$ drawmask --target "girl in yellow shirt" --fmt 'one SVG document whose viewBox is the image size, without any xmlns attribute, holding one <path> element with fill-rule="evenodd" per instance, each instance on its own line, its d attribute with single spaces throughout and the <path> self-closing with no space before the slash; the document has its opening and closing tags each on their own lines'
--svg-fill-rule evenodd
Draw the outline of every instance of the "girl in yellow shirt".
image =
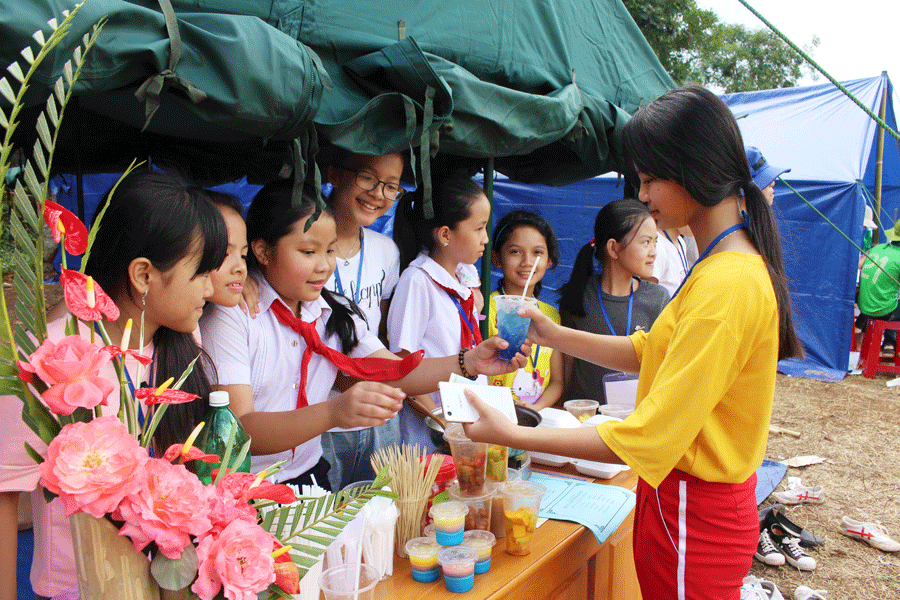
<svg viewBox="0 0 900 600">
<path fill-rule="evenodd" d="M 637 112 L 624 129 L 624 147 L 640 180 L 640 195 L 663 230 L 689 225 L 703 253 L 650 331 L 626 336 L 604 336 L 563 328 L 529 307 L 522 314 L 531 318 L 530 340 L 616 370 L 640 373 L 636 411 L 624 421 L 603 423 L 595 429 L 523 429 L 506 421 L 472 394 L 467 395 L 481 414 L 481 420 L 465 427 L 470 438 L 531 450 L 630 465 L 640 476 L 636 506 L 634 541 L 635 561 L 643 598 L 739 600 L 742 579 L 749 569 L 759 536 L 755 496 L 755 473 L 765 452 L 778 359 L 803 354 L 794 331 L 775 218 L 760 189 L 753 183 L 738 126 L 730 110 L 717 96 L 700 86 L 688 85 L 668 92 Z"/>
</svg>

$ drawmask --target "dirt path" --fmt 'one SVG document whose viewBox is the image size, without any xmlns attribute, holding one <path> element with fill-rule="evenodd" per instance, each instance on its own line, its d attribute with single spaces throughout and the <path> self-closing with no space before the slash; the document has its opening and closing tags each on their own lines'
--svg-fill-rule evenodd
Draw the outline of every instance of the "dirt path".
<svg viewBox="0 0 900 600">
<path fill-rule="evenodd" d="M 786 435 L 770 435 L 767 456 L 775 461 L 801 455 L 815 455 L 825 458 L 826 462 L 799 469 L 789 468 L 787 476 L 801 476 L 805 485 L 823 485 L 825 501 L 820 505 L 804 505 L 789 510 L 789 518 L 827 540 L 825 546 L 808 552 L 818 561 L 817 570 L 804 573 L 790 566 L 770 567 L 755 561 L 751 574 L 775 582 L 786 599 L 792 600 L 797 585 L 828 591 L 828 600 L 866 600 L 900 598 L 900 553 L 885 553 L 839 534 L 840 518 L 845 515 L 858 520 L 880 522 L 887 527 L 894 539 L 900 541 L 900 388 L 884 385 L 892 377 L 885 374 L 871 380 L 858 376 L 849 376 L 842 382 L 832 383 L 778 375 L 772 424 L 803 433 L 799 439 Z"/>
</svg>

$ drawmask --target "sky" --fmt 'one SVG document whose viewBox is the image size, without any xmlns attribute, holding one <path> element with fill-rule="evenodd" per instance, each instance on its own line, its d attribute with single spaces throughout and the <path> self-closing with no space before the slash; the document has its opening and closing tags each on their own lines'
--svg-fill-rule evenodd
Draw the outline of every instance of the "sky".
<svg viewBox="0 0 900 600">
<path fill-rule="evenodd" d="M 856 0 L 841 3 L 818 0 L 746 0 L 752 7 L 801 48 L 808 45 L 815 34 L 820 38 L 820 44 L 810 55 L 824 70 L 839 81 L 874 77 L 886 69 L 895 87 L 900 84 L 900 36 L 897 31 L 900 26 L 900 0 Z M 767 28 L 764 23 L 737 0 L 696 0 L 699 7 L 715 11 L 721 22 L 742 24 L 757 29 Z M 820 75 L 818 82 L 806 77 L 797 84 L 827 83 L 827 79 Z"/>
</svg>

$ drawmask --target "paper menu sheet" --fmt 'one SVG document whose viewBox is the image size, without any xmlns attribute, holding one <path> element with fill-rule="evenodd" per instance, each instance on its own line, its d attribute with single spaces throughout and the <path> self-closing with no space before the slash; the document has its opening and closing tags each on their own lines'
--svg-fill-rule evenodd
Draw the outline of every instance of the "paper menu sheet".
<svg viewBox="0 0 900 600">
<path fill-rule="evenodd" d="M 600 544 L 604 543 L 608 538 L 621 524 L 635 506 L 636 496 L 634 492 L 617 486 L 596 484 L 577 479 L 555 477 L 534 472 L 530 480 L 547 486 L 547 491 L 541 502 L 538 517 L 576 522 L 586 527 L 592 531 Z"/>
</svg>

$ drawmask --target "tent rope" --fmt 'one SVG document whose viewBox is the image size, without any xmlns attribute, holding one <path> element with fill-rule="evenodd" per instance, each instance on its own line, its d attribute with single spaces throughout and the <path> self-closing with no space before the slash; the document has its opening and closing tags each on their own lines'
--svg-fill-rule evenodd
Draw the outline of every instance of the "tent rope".
<svg viewBox="0 0 900 600">
<path fill-rule="evenodd" d="M 874 113 L 841 84 L 828 73 L 803 50 L 799 47 L 770 22 L 757 11 L 745 0 L 737 0 L 758 18 L 780 38 L 799 54 L 811 65 L 863 110 L 882 127 L 892 135 L 896 139 L 900 142 L 900 134 L 892 128 L 883 120 Z"/>
<path fill-rule="evenodd" d="M 868 252 L 862 248 L 848 236 L 835 224 L 825 215 L 820 211 L 797 190 L 786 181 L 779 176 L 778 180 L 785 184 L 792 192 L 802 200 L 816 213 L 863 255 L 867 260 L 871 262 L 880 270 L 892 281 L 900 286 L 900 283 L 878 263 L 870 258 Z"/>
</svg>

